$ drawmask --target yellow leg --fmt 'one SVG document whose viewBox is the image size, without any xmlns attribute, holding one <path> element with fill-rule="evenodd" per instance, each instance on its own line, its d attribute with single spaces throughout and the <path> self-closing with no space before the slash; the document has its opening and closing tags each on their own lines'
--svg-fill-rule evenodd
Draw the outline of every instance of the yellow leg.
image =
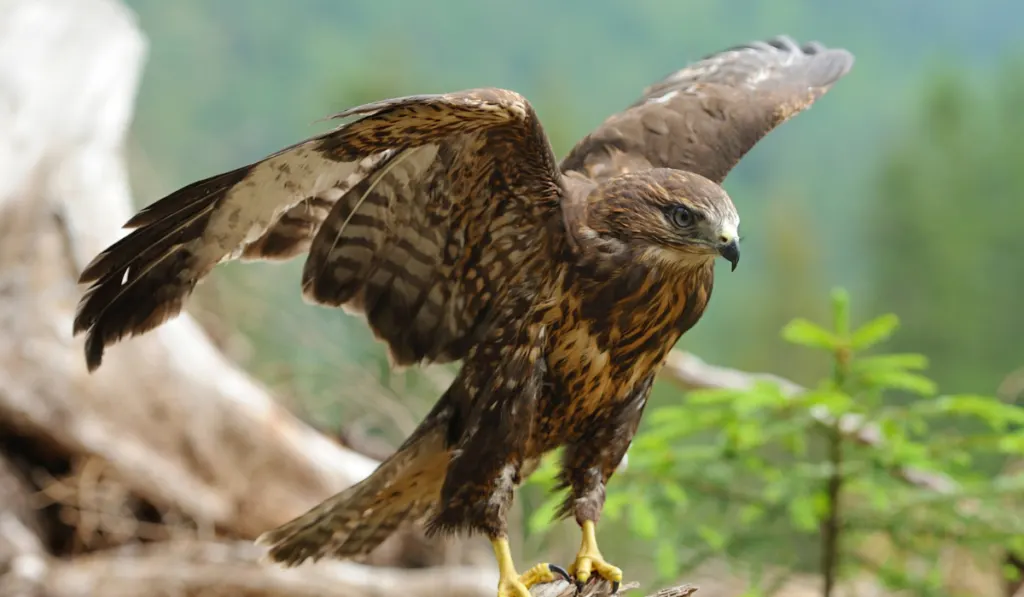
<svg viewBox="0 0 1024 597">
<path fill-rule="evenodd" d="M 582 543 L 576 559 L 568 571 L 576 578 L 578 583 L 583 584 L 590 578 L 592 573 L 596 572 L 601 577 L 613 583 L 612 590 L 616 592 L 622 579 L 622 570 L 608 563 L 601 554 L 596 540 L 595 525 L 593 521 L 584 521 L 582 525 Z"/>
<path fill-rule="evenodd" d="M 529 590 L 533 585 L 554 581 L 556 572 L 568 580 L 568 574 L 558 566 L 545 563 L 538 564 L 522 575 L 518 574 L 511 556 L 508 541 L 504 538 L 492 539 L 492 545 L 499 568 L 499 574 L 498 597 L 531 597 Z"/>
</svg>

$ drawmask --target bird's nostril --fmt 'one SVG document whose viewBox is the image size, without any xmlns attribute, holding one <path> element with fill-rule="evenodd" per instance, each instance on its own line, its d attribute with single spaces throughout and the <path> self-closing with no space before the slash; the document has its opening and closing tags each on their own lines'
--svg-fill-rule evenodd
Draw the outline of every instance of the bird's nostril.
<svg viewBox="0 0 1024 597">
<path fill-rule="evenodd" d="M 725 235 L 721 235 L 719 238 L 719 241 L 724 244 L 725 244 L 729 243 L 731 239 Z"/>
</svg>

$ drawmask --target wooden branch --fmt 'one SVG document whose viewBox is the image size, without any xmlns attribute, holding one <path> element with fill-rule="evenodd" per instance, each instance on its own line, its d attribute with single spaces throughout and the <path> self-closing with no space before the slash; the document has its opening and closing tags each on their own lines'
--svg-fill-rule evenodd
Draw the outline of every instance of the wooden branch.
<svg viewBox="0 0 1024 597">
<path fill-rule="evenodd" d="M 765 373 L 750 373 L 709 364 L 691 353 L 676 350 L 671 352 L 662 373 L 663 377 L 685 389 L 722 389 L 745 390 L 753 388 L 758 382 L 769 382 L 777 384 L 786 396 L 795 396 L 807 390 L 802 386 L 779 376 Z M 903 467 L 894 471 L 895 475 L 910 484 L 943 494 L 950 494 L 956 490 L 956 484 L 949 476 L 908 467 Z M 839 429 L 864 445 L 879 446 L 885 442 L 877 426 L 864 423 L 860 416 L 843 416 L 839 422 Z M 832 426 L 836 421 L 823 409 L 815 409 L 809 414 L 824 425 Z"/>
<path fill-rule="evenodd" d="M 576 586 L 566 581 L 560 579 L 553 582 L 535 586 L 531 591 L 532 597 L 611 597 L 611 584 L 603 580 L 591 581 L 584 586 L 582 591 L 578 590 Z M 662 589 L 649 595 L 648 597 L 687 597 L 696 593 L 698 587 L 688 584 Z M 617 594 L 622 595 L 631 590 L 640 587 L 639 583 L 626 583 L 620 587 Z"/>
<path fill-rule="evenodd" d="M 490 571 L 468 567 L 451 567 L 412 569 L 374 568 L 347 562 L 326 562 L 289 569 L 259 562 L 265 551 L 248 541 L 222 542 L 180 541 L 97 552 L 65 561 L 49 560 L 44 569 L 38 572 L 33 594 L 55 597 L 83 597 L 87 595 L 115 595 L 119 597 L 199 597 L 335 597 L 366 595 L 402 595 L 406 597 L 431 597 L 442 594 L 453 597 L 493 597 L 497 577 Z"/>
<path fill-rule="evenodd" d="M 348 562 L 330 561 L 288 569 L 259 562 L 265 551 L 249 542 L 204 542 L 182 541 L 98 552 L 66 561 L 46 560 L 37 565 L 32 575 L 26 575 L 18 587 L 22 595 L 45 595 L 49 597 L 83 597 L 87 595 L 115 595 L 119 597 L 343 597 L 363 595 L 402 595 L 406 597 L 494 597 L 497 581 L 496 573 L 475 567 L 454 567 L 411 569 L 369 568 Z M 533 597 L 611 597 L 611 585 L 604 581 L 589 582 L 581 592 L 572 584 L 559 580 L 532 588 Z M 688 597 L 698 590 L 692 584 L 659 590 L 649 597 Z M 637 587 L 637 582 L 620 587 L 620 594 Z M 19 594 L 5 591 L 4 595 Z"/>
<path fill-rule="evenodd" d="M 82 340 L 69 335 L 75 305 L 83 290 L 74 283 L 82 264 L 123 233 L 119 228 L 132 212 L 122 152 L 146 44 L 127 9 L 112 0 L 9 0 L 0 5 L 0 85 L 9 97 L 0 124 L 0 286 L 0 420 L 24 433 L 57 445 L 69 453 L 97 455 L 116 469 L 119 477 L 147 500 L 248 538 L 287 520 L 370 473 L 378 462 L 343 448 L 305 425 L 276 403 L 267 391 L 217 351 L 191 317 L 184 315 L 145 336 L 115 347 L 103 367 L 91 376 L 84 368 Z"/>
<path fill-rule="evenodd" d="M 47 557 L 41 537 L 41 529 L 31 505 L 32 488 L 11 463 L 0 455 L 0 595 L 18 595 L 26 582 L 30 582 L 41 568 Z"/>
</svg>

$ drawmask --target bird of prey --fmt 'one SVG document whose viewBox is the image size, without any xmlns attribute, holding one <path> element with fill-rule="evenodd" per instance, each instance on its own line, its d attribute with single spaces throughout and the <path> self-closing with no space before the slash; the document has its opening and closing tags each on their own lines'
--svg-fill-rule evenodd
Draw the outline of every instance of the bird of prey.
<svg viewBox="0 0 1024 597">
<path fill-rule="evenodd" d="M 97 256 L 81 273 L 81 283 L 91 283 L 77 310 L 73 331 L 86 332 L 85 353 L 89 370 L 99 367 L 105 348 L 128 335 L 144 333 L 177 314 L 197 282 L 224 260 L 282 260 L 306 252 L 301 290 L 308 301 L 362 314 L 396 366 L 462 361 L 456 378 L 411 436 L 367 478 L 259 538 L 272 560 L 289 566 L 324 557 L 358 557 L 371 551 L 405 521 L 424 521 L 429 533 L 483 533 L 491 540 L 499 568 L 499 596 L 527 597 L 531 585 L 571 574 L 579 584 L 597 575 L 618 585 L 623 573 L 601 555 L 595 534 L 609 480 L 633 439 L 654 379 L 675 342 L 700 319 L 712 293 L 714 260 L 721 255 L 735 267 L 740 258 L 738 212 L 720 184 L 739 160 L 769 131 L 811 105 L 852 68 L 851 53 L 781 37 L 739 46 L 710 55 L 650 86 L 636 103 L 607 119 L 558 162 L 534 109 L 521 94 L 495 88 L 387 99 L 340 112 L 341 125 L 254 163 L 190 184 L 143 209 L 125 225 L 132 231 Z M 520 576 L 510 554 L 505 520 L 517 486 L 543 454 L 562 446 L 561 488 L 569 490 L 559 515 L 574 517 L 583 530 L 580 550 L 569 570 L 540 563 Z"/>
</svg>

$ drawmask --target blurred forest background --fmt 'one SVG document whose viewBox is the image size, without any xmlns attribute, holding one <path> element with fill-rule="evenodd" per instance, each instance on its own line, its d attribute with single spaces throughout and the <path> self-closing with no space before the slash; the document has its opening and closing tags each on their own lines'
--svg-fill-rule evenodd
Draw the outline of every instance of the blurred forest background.
<svg viewBox="0 0 1024 597">
<path fill-rule="evenodd" d="M 801 0 L 748 3 L 737 0 L 621 3 L 604 0 L 499 4 L 457 1 L 364 3 L 297 0 L 286 9 L 266 0 L 175 1 L 129 0 L 152 44 L 137 109 L 133 159 L 137 202 L 145 205 L 186 182 L 248 162 L 324 128 L 313 121 L 349 106 L 389 96 L 493 85 L 520 90 L 535 104 L 560 155 L 607 116 L 632 102 L 645 86 L 699 56 L 745 41 L 782 33 L 850 49 L 858 59 L 854 70 L 821 103 L 768 136 L 745 158 L 726 183 L 744 218 L 745 251 L 742 271 L 720 276 L 715 298 L 705 319 L 684 342 L 712 361 L 747 369 L 768 370 L 807 382 L 815 367 L 779 345 L 777 330 L 793 316 L 821 313 L 823 291 L 837 283 L 849 287 L 868 313 L 882 306 L 904 318 L 900 342 L 931 355 L 939 382 L 950 391 L 994 391 L 1006 375 L 1024 363 L 1021 253 L 1024 177 L 1017 145 L 1024 123 L 1018 109 L 1024 99 L 1024 7 L 1008 0 L 824 3 Z M 269 367 L 291 364 L 329 377 L 337 360 L 381 355 L 341 313 L 297 306 L 295 263 L 285 267 L 240 266 L 219 279 L 248 285 L 246 310 L 230 315 L 253 341 L 253 358 Z"/>
<path fill-rule="evenodd" d="M 903 323 L 889 348 L 926 354 L 932 364 L 928 373 L 944 392 L 981 393 L 1017 401 L 1023 368 L 1024 186 L 1020 140 L 1024 135 L 1024 5 L 1007 0 L 815 2 L 811 0 L 644 2 L 583 1 L 490 3 L 447 0 L 428 2 L 297 0 L 287 5 L 267 0 L 128 0 L 151 44 L 134 126 L 130 158 L 135 198 L 140 207 L 195 179 L 247 163 L 329 126 L 314 120 L 371 99 L 491 85 L 515 89 L 533 101 L 560 156 L 604 118 L 630 104 L 645 86 L 700 56 L 740 43 L 781 33 L 851 50 L 857 59 L 853 72 L 811 109 L 766 137 L 725 181 L 743 217 L 744 261 L 734 274 L 722 269 L 709 312 L 680 346 L 717 365 L 776 373 L 808 386 L 829 373 L 829 360 L 781 341 L 779 331 L 792 318 L 828 319 L 827 289 L 844 285 L 854 297 L 854 320 L 893 311 Z M 302 303 L 298 290 L 299 261 L 283 265 L 230 264 L 203 286 L 189 308 L 234 358 L 322 428 L 360 432 L 387 446 L 397 445 L 439 394 L 428 372 L 390 373 L 382 350 L 357 318 Z M 649 412 L 681 403 L 680 391 L 661 382 Z M 609 543 L 612 557 L 640 559 Z M 388 396 L 362 392 L 380 381 Z"/>
</svg>

